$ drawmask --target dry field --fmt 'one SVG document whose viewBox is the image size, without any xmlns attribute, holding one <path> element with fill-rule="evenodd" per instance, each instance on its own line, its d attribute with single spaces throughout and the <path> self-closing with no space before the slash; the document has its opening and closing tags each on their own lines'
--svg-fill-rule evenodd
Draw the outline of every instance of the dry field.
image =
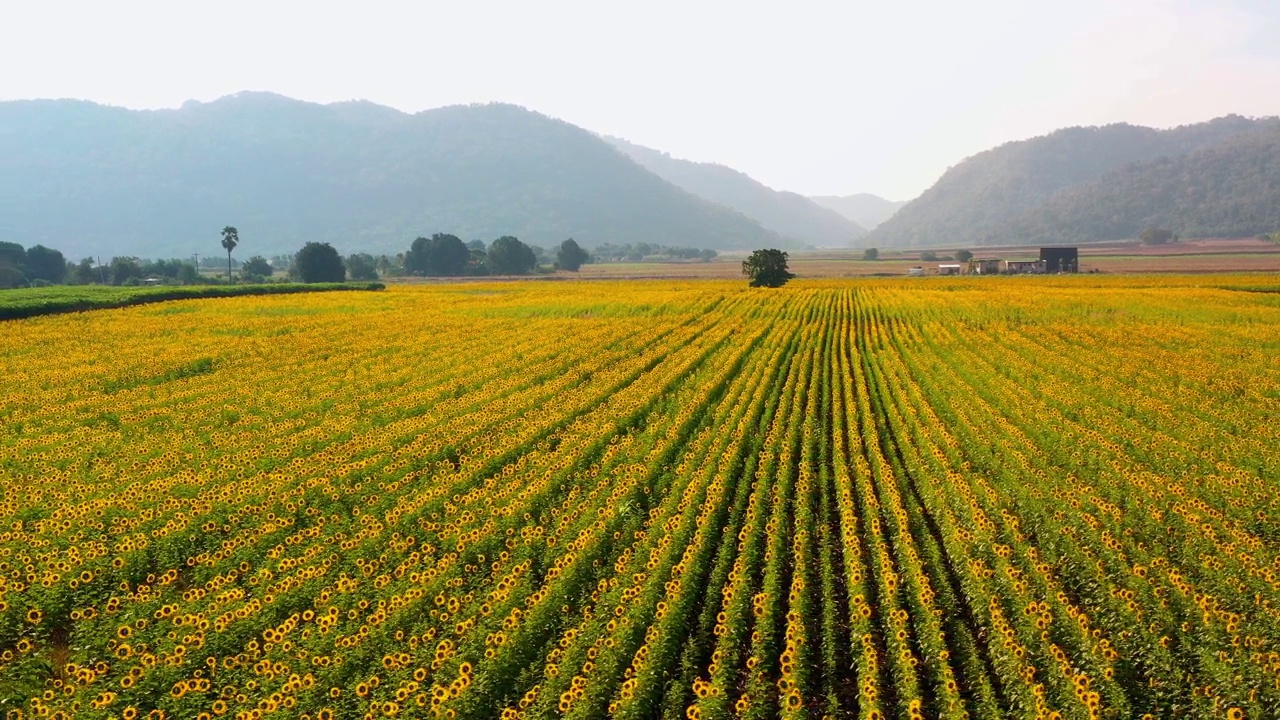
<svg viewBox="0 0 1280 720">
<path fill-rule="evenodd" d="M 1120 273 L 1193 273 L 1280 272 L 1280 245 L 1255 239 L 1185 241 L 1163 246 L 1144 246 L 1139 243 L 1111 243 L 1080 246 L 1081 272 Z M 791 270 L 801 277 L 820 278 L 904 276 L 913 265 L 932 269 L 945 260 L 926 262 L 919 259 L 920 252 L 883 252 L 879 261 L 862 261 L 862 250 L 791 252 Z M 578 276 L 585 278 L 638 279 L 653 278 L 739 278 L 742 257 L 725 256 L 709 263 L 613 263 L 583 266 Z M 977 257 L 996 257 L 1004 259 L 1037 259 L 1039 250 L 1038 246 L 973 250 Z M 948 255 L 954 250 L 937 250 L 938 255 Z M 556 277 L 572 275 L 560 272 Z"/>
</svg>

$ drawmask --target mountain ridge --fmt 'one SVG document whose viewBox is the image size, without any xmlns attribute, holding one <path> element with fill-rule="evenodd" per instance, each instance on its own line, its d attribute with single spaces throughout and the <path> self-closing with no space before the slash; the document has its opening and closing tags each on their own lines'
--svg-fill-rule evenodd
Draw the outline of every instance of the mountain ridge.
<svg viewBox="0 0 1280 720">
<path fill-rule="evenodd" d="M 1138 237 L 1146 227 L 1164 228 L 1185 237 L 1248 237 L 1280 229 L 1280 121 L 1270 125 L 1183 155 L 1127 164 L 1084 183 L 1061 190 L 1013 223 L 1012 232 L 1035 242 L 1089 242 Z"/>
<path fill-rule="evenodd" d="M 636 144 L 621 138 L 604 136 L 605 140 L 637 163 L 671 183 L 702 198 L 733 209 L 757 221 L 764 227 L 785 236 L 794 238 L 813 245 L 828 247 L 850 247 L 854 241 L 866 235 L 866 229 L 836 212 L 795 193 L 772 189 L 738 170 L 716 163 L 705 163 L 675 158 L 668 153 Z"/>
<path fill-rule="evenodd" d="M 1130 163 L 1151 161 L 1161 157 L 1178 157 L 1215 145 L 1235 136 L 1250 133 L 1276 121 L 1272 118 L 1251 119 L 1230 114 L 1207 122 L 1160 130 L 1121 123 L 1097 127 L 1069 127 L 1036 138 L 1005 143 L 961 161 L 950 169 L 931 187 L 872 232 L 866 242 L 881 247 L 981 246 L 1018 243 L 1026 239 L 1018 236 L 1015 224 L 1057 193 L 1093 180 Z"/>
<path fill-rule="evenodd" d="M 272 93 L 244 92 L 207 102 L 191 101 L 176 109 L 136 111 L 71 100 L 0 102 L 0 238 L 29 246 L 37 243 L 61 249 L 70 257 L 98 255 L 182 256 L 217 248 L 218 229 L 231 223 L 241 229 L 245 254 L 291 253 L 307 241 L 330 242 L 344 252 L 400 253 L 418 236 L 447 231 L 468 239 L 514 235 L 532 244 L 552 245 L 572 236 L 584 245 L 644 242 L 724 249 L 798 246 L 739 213 L 695 197 L 641 168 L 587 130 L 511 104 L 457 105 L 410 114 L 359 100 L 322 106 Z"/>
</svg>

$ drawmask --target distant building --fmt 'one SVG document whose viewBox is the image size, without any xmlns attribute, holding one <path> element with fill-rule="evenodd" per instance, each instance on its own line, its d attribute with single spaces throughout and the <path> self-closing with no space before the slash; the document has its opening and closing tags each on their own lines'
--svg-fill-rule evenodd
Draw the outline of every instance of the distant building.
<svg viewBox="0 0 1280 720">
<path fill-rule="evenodd" d="M 911 277 L 919 277 L 924 276 L 924 268 L 917 266 L 911 268 L 907 270 L 907 275 Z"/>
<path fill-rule="evenodd" d="M 1045 266 L 1044 261 L 1039 260 L 1015 261 L 1005 261 L 1005 272 L 1009 274 L 1040 274 L 1045 272 Z"/>
<path fill-rule="evenodd" d="M 938 275 L 960 275 L 961 271 L 961 266 L 958 264 L 938 264 Z"/>
<path fill-rule="evenodd" d="M 1041 248 L 1039 257 L 1044 266 L 1042 272 L 1055 273 L 1075 273 L 1079 271 L 1078 249 L 1074 247 L 1063 247 L 1059 248 Z"/>
<path fill-rule="evenodd" d="M 979 274 L 984 275 L 999 274 L 1001 259 L 974 259 L 969 261 L 969 274 Z"/>
</svg>

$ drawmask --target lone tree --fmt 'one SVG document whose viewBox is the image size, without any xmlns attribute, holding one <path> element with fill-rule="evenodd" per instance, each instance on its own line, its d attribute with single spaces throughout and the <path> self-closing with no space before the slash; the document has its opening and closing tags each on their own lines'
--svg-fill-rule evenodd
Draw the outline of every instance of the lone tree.
<svg viewBox="0 0 1280 720">
<path fill-rule="evenodd" d="M 271 277 L 273 273 L 273 267 L 263 256 L 254 256 L 242 264 L 242 275 L 247 277 L 252 276 L 267 278 Z"/>
<path fill-rule="evenodd" d="M 954 255 L 955 260 L 962 262 L 966 262 L 971 261 L 974 255 L 971 251 L 967 250 L 958 250 Z"/>
<path fill-rule="evenodd" d="M 1143 230 L 1140 235 L 1140 239 L 1144 244 L 1151 245 L 1162 245 L 1176 239 L 1174 233 L 1169 230 L 1152 226 Z"/>
<path fill-rule="evenodd" d="M 487 256 L 488 264 L 492 273 L 502 275 L 526 274 L 537 267 L 537 258 L 533 249 L 516 238 L 511 236 L 503 236 L 494 241 L 490 246 Z"/>
<path fill-rule="evenodd" d="M 577 244 L 574 239 L 570 238 L 561 243 L 556 258 L 556 265 L 561 269 L 572 272 L 578 272 L 582 264 L 590 260 L 590 255 Z"/>
<path fill-rule="evenodd" d="M 878 260 L 879 252 L 877 248 L 868 248 L 864 250 L 863 256 L 863 260 L 868 261 L 873 261 Z"/>
<path fill-rule="evenodd" d="M 232 226 L 225 226 L 221 232 L 222 237 L 221 244 L 223 248 L 227 251 L 228 259 L 228 280 L 230 281 L 232 277 L 232 273 L 231 256 L 232 252 L 239 243 L 238 230 Z"/>
<path fill-rule="evenodd" d="M 342 259 L 336 250 L 328 243 L 308 242 L 296 255 L 295 261 L 298 277 L 305 283 L 330 282 L 344 282 L 346 272 Z"/>
<path fill-rule="evenodd" d="M 780 287 L 795 276 L 789 272 L 787 267 L 788 253 L 775 249 L 755 250 L 748 259 L 743 262 L 742 266 L 743 274 L 749 278 L 751 287 Z"/>
<path fill-rule="evenodd" d="M 67 272 L 67 264 L 63 255 L 60 251 L 48 248 L 41 245 L 36 245 L 27 250 L 27 274 L 31 280 L 42 280 L 49 283 L 56 284 L 63 282 Z"/>
</svg>

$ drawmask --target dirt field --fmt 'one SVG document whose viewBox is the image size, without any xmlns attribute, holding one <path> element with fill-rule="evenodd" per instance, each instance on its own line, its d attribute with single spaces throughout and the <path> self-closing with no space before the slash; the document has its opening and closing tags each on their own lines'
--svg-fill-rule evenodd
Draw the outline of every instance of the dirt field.
<svg viewBox="0 0 1280 720">
<path fill-rule="evenodd" d="M 1156 247 L 1120 242 L 1079 246 L 1081 273 L 1213 273 L 1280 272 L 1280 245 L 1254 239 L 1220 239 L 1187 241 Z M 658 278 L 693 279 L 741 279 L 741 263 L 747 253 L 726 253 L 711 262 L 608 263 L 584 265 L 578 273 L 559 272 L 529 276 L 456 278 L 384 278 L 387 283 L 489 282 L 496 279 L 547 280 L 653 279 Z M 833 250 L 790 253 L 789 268 L 799 277 L 820 278 L 873 277 L 904 277 L 910 268 L 919 266 L 934 274 L 939 264 L 956 262 L 951 260 L 920 261 L 920 251 L 884 251 L 878 261 L 862 260 L 863 250 Z M 997 258 L 1007 260 L 1038 259 L 1039 246 L 993 248 L 975 252 L 975 258 Z M 955 250 L 934 250 L 942 259 Z"/>
<path fill-rule="evenodd" d="M 1280 272 L 1280 245 L 1255 239 L 1189 240 L 1162 246 L 1145 246 L 1135 242 L 1118 242 L 1080 246 L 1081 271 L 1109 273 L 1197 272 Z M 954 261 L 920 261 L 920 252 L 883 252 L 877 261 L 862 261 L 862 250 L 790 253 L 791 271 L 802 277 L 840 277 L 903 276 L 912 266 L 936 271 L 937 265 Z M 741 276 L 741 256 L 725 255 L 712 262 L 666 263 L 613 263 L 583 266 L 578 276 L 585 279 L 670 277 L 683 278 L 732 278 Z M 977 258 L 1038 259 L 1039 246 L 993 248 L 974 252 Z M 951 254 L 952 250 L 936 250 L 940 258 Z"/>
</svg>

